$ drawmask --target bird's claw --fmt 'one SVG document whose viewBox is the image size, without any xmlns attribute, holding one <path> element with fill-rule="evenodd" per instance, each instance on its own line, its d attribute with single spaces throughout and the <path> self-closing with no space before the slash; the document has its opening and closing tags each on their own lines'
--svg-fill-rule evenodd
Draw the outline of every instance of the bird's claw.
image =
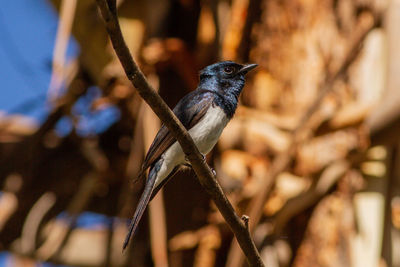
<svg viewBox="0 0 400 267">
<path fill-rule="evenodd" d="M 185 158 L 186 164 L 185 162 L 184 166 L 191 167 L 193 166 L 190 163 L 189 157 L 186 155 L 185 154 Z M 216 172 L 211 166 L 210 168 L 212 173 L 215 178 L 216 176 Z M 206 161 L 206 156 L 203 154 L 201 154 L 203 162 L 204 161 Z"/>
<path fill-rule="evenodd" d="M 185 155 L 185 160 L 186 162 L 190 162 L 188 155 Z M 204 161 L 206 160 L 206 156 L 203 154 L 201 154 L 203 162 Z"/>
<path fill-rule="evenodd" d="M 216 177 L 216 172 L 214 168 L 210 167 L 212 174 L 213 172 L 214 177 Z"/>
</svg>

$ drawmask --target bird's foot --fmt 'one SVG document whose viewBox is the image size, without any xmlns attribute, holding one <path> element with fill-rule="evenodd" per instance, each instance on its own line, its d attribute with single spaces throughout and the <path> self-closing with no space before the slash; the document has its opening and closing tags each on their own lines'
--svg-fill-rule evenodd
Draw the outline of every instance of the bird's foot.
<svg viewBox="0 0 400 267">
<path fill-rule="evenodd" d="M 190 161 L 188 155 L 185 155 L 185 165 L 190 165 Z"/>
<path fill-rule="evenodd" d="M 185 155 L 185 163 L 183 164 L 184 166 L 192 168 L 192 164 L 191 166 L 190 161 L 187 155 Z M 212 172 L 214 177 L 216 177 L 216 171 L 211 167 L 210 166 L 211 172 Z M 203 153 L 202 155 L 201 153 L 203 161 L 206 161 L 206 157 Z"/>
<path fill-rule="evenodd" d="M 214 168 L 210 167 L 211 171 L 212 172 L 214 177 L 216 177 L 216 172 Z"/>
<path fill-rule="evenodd" d="M 201 154 L 203 161 L 206 161 L 206 155 L 202 154 Z"/>
<path fill-rule="evenodd" d="M 185 155 L 185 161 L 190 164 L 190 161 L 188 155 Z M 201 154 L 203 162 L 204 161 L 206 161 L 206 156 L 203 154 Z"/>
<path fill-rule="evenodd" d="M 188 168 L 192 168 L 192 165 L 188 162 L 187 162 L 183 164 L 183 166 Z"/>
</svg>

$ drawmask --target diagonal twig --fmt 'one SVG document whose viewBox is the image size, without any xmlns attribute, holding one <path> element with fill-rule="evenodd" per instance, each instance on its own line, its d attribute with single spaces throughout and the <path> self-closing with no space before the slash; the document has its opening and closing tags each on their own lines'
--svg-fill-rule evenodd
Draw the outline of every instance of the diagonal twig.
<svg viewBox="0 0 400 267">
<path fill-rule="evenodd" d="M 61 4 L 60 12 L 60 16 L 55 45 L 54 46 L 52 68 L 52 72 L 50 84 L 48 91 L 48 96 L 50 101 L 56 100 L 59 94 L 65 74 L 65 56 L 67 48 L 75 13 L 77 1 L 75 0 L 63 0 Z"/>
<path fill-rule="evenodd" d="M 234 209 L 224 194 L 220 186 L 214 176 L 210 168 L 205 161 L 185 128 L 161 98 L 149 84 L 141 71 L 133 59 L 126 45 L 122 35 L 117 16 L 116 0 L 96 0 L 101 12 L 114 49 L 124 69 L 127 76 L 139 93 L 165 125 L 172 133 L 179 143 L 190 162 L 201 184 L 212 198 L 219 210 L 237 238 L 239 244 L 247 258 L 248 261 L 251 266 L 264 266 L 264 265 L 247 228 L 244 223 L 235 212 Z"/>
</svg>

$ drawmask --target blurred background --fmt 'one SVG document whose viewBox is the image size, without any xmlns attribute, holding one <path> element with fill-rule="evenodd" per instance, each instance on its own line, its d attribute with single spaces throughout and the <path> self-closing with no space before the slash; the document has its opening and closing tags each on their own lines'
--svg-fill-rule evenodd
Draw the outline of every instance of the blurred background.
<svg viewBox="0 0 400 267">
<path fill-rule="evenodd" d="M 267 267 L 345 266 L 356 267 L 400 267 L 400 0 L 118 0 L 120 23 L 128 46 L 151 84 L 172 108 L 182 96 L 197 88 L 199 69 L 217 61 L 232 60 L 242 63 L 256 63 L 260 66 L 249 75 L 236 114 L 207 160 L 216 171 L 218 180 L 238 213 L 250 215 L 250 230 Z M 144 156 L 161 123 L 127 80 L 110 44 L 103 22 L 94 0 L 15 0 L 3 2 L 0 10 L 0 266 L 140 266 L 175 267 L 246 266 L 245 260 L 229 228 L 191 170 L 178 173 L 151 203 L 128 250 L 121 254 L 123 240 L 144 182 L 133 183 Z"/>
</svg>

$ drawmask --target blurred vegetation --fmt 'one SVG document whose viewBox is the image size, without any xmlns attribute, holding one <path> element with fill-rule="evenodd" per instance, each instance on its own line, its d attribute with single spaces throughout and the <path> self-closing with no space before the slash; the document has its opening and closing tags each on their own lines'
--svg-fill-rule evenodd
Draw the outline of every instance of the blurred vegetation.
<svg viewBox="0 0 400 267">
<path fill-rule="evenodd" d="M 118 5 L 120 21 L 127 44 L 151 83 L 172 108 L 182 96 L 196 88 L 199 69 L 218 60 L 258 63 L 259 67 L 249 78 L 240 100 L 238 111 L 225 130 L 217 146 L 207 159 L 216 171 L 221 185 L 239 213 L 250 215 L 250 228 L 267 267 L 353 266 L 400 266 L 400 90 L 400 31 L 400 2 L 396 0 L 291 0 L 221 0 L 217 1 L 179 0 L 119 0 Z M 60 15 L 53 62 L 53 71 L 48 96 L 52 110 L 42 125 L 30 124 L 23 116 L 13 115 L 0 117 L 0 182 L 2 193 L 0 197 L 0 247 L 15 254 L 12 266 L 35 266 L 36 260 L 72 266 L 218 266 L 239 267 L 244 265 L 244 258 L 224 220 L 197 181 L 192 171 L 178 173 L 152 202 L 127 253 L 122 254 L 121 249 L 127 226 L 141 192 L 143 182 L 133 183 L 144 156 L 161 124 L 127 80 L 111 46 L 95 2 L 91 0 L 52 0 Z M 81 131 L 86 120 L 74 110 L 81 99 L 89 114 L 112 108 L 117 112 L 119 120 L 103 131 Z M 65 59 L 65 46 L 71 34 L 79 42 L 80 56 L 69 63 Z M 78 220 L 91 214 L 103 218 L 101 224 L 83 228 Z M 72 122 L 72 130 L 64 136 L 54 129 L 63 119 Z"/>
</svg>

